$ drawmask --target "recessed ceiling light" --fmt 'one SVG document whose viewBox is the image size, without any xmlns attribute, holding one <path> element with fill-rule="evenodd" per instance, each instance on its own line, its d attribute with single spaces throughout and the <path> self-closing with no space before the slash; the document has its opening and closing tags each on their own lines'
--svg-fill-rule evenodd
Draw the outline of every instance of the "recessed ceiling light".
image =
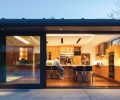
<svg viewBox="0 0 120 100">
<path fill-rule="evenodd" d="M 40 44 L 40 42 L 32 36 L 29 37 L 37 43 Z"/>
<path fill-rule="evenodd" d="M 14 36 L 14 38 L 15 38 L 26 44 L 30 44 L 29 43 L 28 41 L 24 39 L 19 36 Z"/>
<path fill-rule="evenodd" d="M 95 35 L 91 36 L 85 43 L 87 43 L 91 41 L 94 37 Z"/>
</svg>

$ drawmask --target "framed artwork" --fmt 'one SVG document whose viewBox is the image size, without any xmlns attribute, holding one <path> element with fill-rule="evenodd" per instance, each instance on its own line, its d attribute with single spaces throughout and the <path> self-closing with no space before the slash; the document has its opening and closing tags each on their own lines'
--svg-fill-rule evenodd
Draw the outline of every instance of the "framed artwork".
<svg viewBox="0 0 120 100">
<path fill-rule="evenodd" d="M 81 64 L 84 65 L 90 65 L 90 53 L 82 53 L 81 58 Z"/>
</svg>

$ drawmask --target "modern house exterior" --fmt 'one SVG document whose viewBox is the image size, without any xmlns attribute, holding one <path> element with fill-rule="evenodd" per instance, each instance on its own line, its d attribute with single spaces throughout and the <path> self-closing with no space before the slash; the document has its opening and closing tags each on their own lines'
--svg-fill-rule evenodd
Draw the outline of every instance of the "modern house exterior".
<svg viewBox="0 0 120 100">
<path fill-rule="evenodd" d="M 2 18 L 4 19 L 0 19 L 0 88 L 120 88 L 120 46 L 120 19 L 44 19 L 46 18 L 40 19 L 6 19 Z M 54 69 L 52 64 L 58 55 L 60 58 L 60 63 L 64 70 L 64 79 L 58 79 L 57 75 L 58 73 L 56 69 Z M 69 63 L 65 63 L 66 56 L 70 60 Z"/>
</svg>

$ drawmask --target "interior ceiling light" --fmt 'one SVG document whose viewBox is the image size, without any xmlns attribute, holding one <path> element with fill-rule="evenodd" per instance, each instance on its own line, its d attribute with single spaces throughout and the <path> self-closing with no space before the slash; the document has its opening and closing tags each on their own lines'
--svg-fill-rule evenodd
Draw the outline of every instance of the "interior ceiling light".
<svg viewBox="0 0 120 100">
<path fill-rule="evenodd" d="M 80 37 L 76 43 L 80 43 L 79 42 L 81 39 Z"/>
<path fill-rule="evenodd" d="M 40 41 L 39 41 L 32 36 L 29 37 L 37 43 L 40 44 Z"/>
<path fill-rule="evenodd" d="M 26 40 L 24 39 L 19 36 L 14 36 L 14 38 L 15 38 L 26 44 L 31 44 Z"/>
<path fill-rule="evenodd" d="M 61 42 L 63 45 L 63 38 L 61 38 Z"/>
<path fill-rule="evenodd" d="M 94 37 L 96 35 L 91 36 L 85 43 L 86 43 L 86 44 L 91 41 Z"/>
<path fill-rule="evenodd" d="M 47 36 L 73 36 L 71 37 L 76 36 L 93 36 L 95 34 L 47 34 Z"/>
</svg>

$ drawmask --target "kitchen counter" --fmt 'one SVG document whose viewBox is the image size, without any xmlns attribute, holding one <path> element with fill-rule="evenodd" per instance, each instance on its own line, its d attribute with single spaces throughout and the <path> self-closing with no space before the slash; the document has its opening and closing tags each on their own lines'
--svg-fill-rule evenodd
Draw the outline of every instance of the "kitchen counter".
<svg viewBox="0 0 120 100">
<path fill-rule="evenodd" d="M 63 67 L 64 71 L 64 77 L 65 79 L 69 79 L 76 80 L 76 77 L 78 81 L 83 81 L 85 77 L 86 79 L 86 81 L 90 81 L 90 74 L 92 70 L 92 66 L 85 67 L 85 65 L 60 65 Z M 56 70 L 56 66 L 45 66 L 49 69 L 47 69 L 49 73 L 49 70 L 54 70 L 52 71 Z M 77 77 L 76 75 L 77 72 Z M 77 67 L 79 68 L 76 68 Z M 83 68 L 80 68 L 81 67 Z"/>
<path fill-rule="evenodd" d="M 76 65 L 72 64 L 74 65 L 60 65 L 63 66 L 68 66 L 75 67 L 79 66 L 81 67 L 84 66 L 82 67 L 90 66 L 92 65 Z"/>
<path fill-rule="evenodd" d="M 74 67 L 81 66 L 79 67 L 85 66 L 83 67 L 89 66 L 93 66 L 91 65 L 76 65 L 72 64 L 74 65 L 60 65 L 64 67 L 65 67 L 69 66 L 67 67 Z M 51 65 L 45 65 L 48 66 L 53 66 Z"/>
<path fill-rule="evenodd" d="M 92 66 L 88 66 L 87 64 L 87 66 L 83 65 L 61 65 L 65 71 L 66 69 L 69 70 L 74 70 L 75 69 L 77 71 L 92 71 Z M 47 66 L 45 67 L 50 67 L 50 69 L 54 69 L 55 68 L 56 70 L 56 66 Z M 80 68 L 81 66 L 82 68 Z M 84 66 L 85 67 L 83 67 L 83 66 Z M 77 67 L 78 67 L 78 68 L 77 69 Z"/>
</svg>

